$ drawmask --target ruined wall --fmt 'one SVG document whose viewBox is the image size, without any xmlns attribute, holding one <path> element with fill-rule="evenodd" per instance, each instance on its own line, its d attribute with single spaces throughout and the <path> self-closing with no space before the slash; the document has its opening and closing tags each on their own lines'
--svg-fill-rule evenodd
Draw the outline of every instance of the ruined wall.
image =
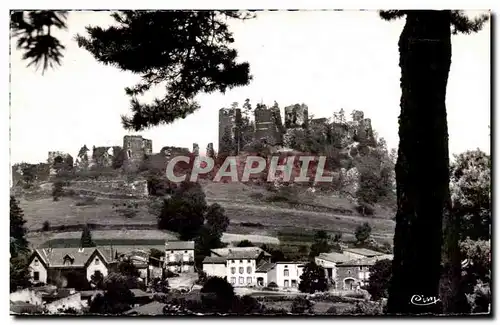
<svg viewBox="0 0 500 325">
<path fill-rule="evenodd" d="M 288 128 L 297 128 L 295 127 L 307 128 L 308 120 L 308 109 L 307 105 L 303 104 L 296 104 L 289 106 L 285 107 L 285 126 L 288 130 Z"/>
<path fill-rule="evenodd" d="M 94 147 L 92 154 L 92 166 L 107 167 L 112 167 L 114 159 L 118 157 L 122 149 L 120 146 L 108 146 L 104 147 Z"/>
</svg>

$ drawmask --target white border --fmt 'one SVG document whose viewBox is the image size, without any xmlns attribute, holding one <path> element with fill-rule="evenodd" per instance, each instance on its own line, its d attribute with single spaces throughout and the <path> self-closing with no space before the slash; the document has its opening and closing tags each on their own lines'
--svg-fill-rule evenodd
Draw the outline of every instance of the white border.
<svg viewBox="0 0 500 325">
<path fill-rule="evenodd" d="M 1 18 L 4 28 L 1 33 L 4 46 L 2 52 L 2 85 L 4 90 L 1 94 L 3 103 L 1 112 L 0 125 L 0 147 L 3 153 L 0 168 L 0 185 L 3 193 L 0 197 L 0 202 L 3 212 L 1 222 L 5 225 L 1 228 L 4 235 L 0 259 L 3 265 L 0 269 L 2 273 L 2 280 L 7 281 L 8 276 L 7 272 L 8 254 L 7 246 L 8 230 L 7 220 L 9 202 L 8 197 L 9 187 L 7 169 L 10 170 L 8 158 L 9 138 L 9 112 L 8 108 L 9 102 L 9 58 L 8 47 L 9 37 L 8 26 L 9 18 L 8 9 L 126 9 L 210 9 L 214 8 L 221 9 L 259 9 L 263 8 L 282 9 L 292 8 L 297 9 L 357 9 L 361 8 L 368 9 L 439 9 L 450 8 L 473 9 L 491 9 L 495 12 L 498 5 L 493 1 L 478 0 L 474 1 L 455 0 L 451 1 L 421 0 L 417 2 L 401 1 L 350 1 L 312 0 L 302 1 L 292 0 L 282 1 L 274 0 L 230 1 L 214 0 L 210 1 L 194 0 L 189 0 L 165 2 L 145 0 L 137 1 L 120 1 L 88 0 L 80 3 L 58 0 L 53 0 L 41 2 L 33 0 L 27 1 L 18 0 L 2 2 Z M 2 287 L 2 300 L 0 304 L 2 310 L 1 315 L 9 317 L 7 290 L 8 284 L 4 281 Z M 124 321 L 142 322 L 146 319 L 88 319 L 81 321 L 94 323 Z M 289 319 L 258 320 L 263 323 L 289 321 Z M 323 319 L 317 321 L 324 321 L 342 323 L 347 320 L 333 319 Z M 37 320 L 41 322 L 64 321 L 64 319 L 42 319 Z M 494 297 L 495 308 L 498 313 L 498 298 Z M 218 319 L 204 319 L 203 322 L 218 322 Z M 353 319 L 354 322 L 375 321 L 364 319 Z M 163 322 L 177 322 L 174 320 L 157 319 Z M 252 322 L 252 319 L 243 319 L 238 321 Z M 191 319 L 183 321 L 195 322 L 199 319 Z M 437 320 L 426 320 L 426 322 L 436 322 Z M 315 321 L 314 317 L 306 321 Z M 495 32 L 499 25 L 495 24 Z M 230 321 L 236 321 L 233 317 Z M 11 316 L 10 322 L 14 321 Z M 496 222 L 496 227 L 500 223 Z"/>
</svg>

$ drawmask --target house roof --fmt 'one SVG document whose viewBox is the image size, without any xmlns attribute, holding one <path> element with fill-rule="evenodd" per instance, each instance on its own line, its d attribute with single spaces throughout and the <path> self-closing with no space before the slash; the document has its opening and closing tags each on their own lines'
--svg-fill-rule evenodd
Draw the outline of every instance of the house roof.
<svg viewBox="0 0 500 325">
<path fill-rule="evenodd" d="M 123 314 L 130 315 L 134 314 L 137 315 L 163 315 L 163 310 L 166 305 L 165 303 L 161 303 L 156 301 L 153 301 L 153 302 L 140 306 L 130 309 Z"/>
<path fill-rule="evenodd" d="M 73 262 L 71 266 L 74 267 L 84 267 L 87 262 L 92 255 L 97 251 L 102 257 L 106 263 L 110 263 L 113 259 L 114 255 L 112 250 L 108 248 L 98 247 L 94 247 L 90 248 L 85 248 L 81 249 L 77 248 L 50 248 L 36 249 L 32 258 L 33 258 L 36 253 L 39 257 L 46 266 L 57 267 L 65 267 L 64 262 L 65 258 L 70 258 Z"/>
<path fill-rule="evenodd" d="M 265 263 L 261 265 L 256 269 L 256 272 L 262 272 L 266 273 L 271 270 L 276 266 L 276 263 Z"/>
<path fill-rule="evenodd" d="M 118 252 L 119 255 L 123 254 L 128 255 L 142 256 L 145 257 L 150 255 L 150 250 L 152 249 L 156 249 L 160 251 L 164 252 L 166 246 L 162 245 L 136 245 L 130 246 L 126 245 L 122 246 L 120 245 L 118 246 L 113 246 L 113 249 Z"/>
<path fill-rule="evenodd" d="M 172 250 L 194 250 L 195 243 L 193 242 L 195 241 L 167 241 L 163 249 L 167 250 L 165 251 Z"/>
<path fill-rule="evenodd" d="M 307 264 L 310 262 L 306 261 L 280 261 L 276 262 L 276 264 Z"/>
<path fill-rule="evenodd" d="M 233 247 L 229 248 L 211 249 L 212 255 L 223 257 L 229 260 L 232 259 L 256 259 L 262 253 L 264 253 L 264 256 L 270 256 L 270 254 L 264 251 L 258 247 Z"/>
<path fill-rule="evenodd" d="M 384 254 L 382 255 L 358 259 L 355 259 L 341 263 L 337 265 L 338 267 L 349 266 L 370 266 L 374 265 L 377 261 L 387 259 L 392 260 L 394 255 L 390 254 Z"/>
<path fill-rule="evenodd" d="M 352 257 L 350 257 L 344 254 L 336 252 L 333 252 L 329 253 L 320 253 L 319 256 L 315 257 L 317 258 L 331 262 L 335 263 L 339 263 L 346 262 L 352 260 Z"/>
<path fill-rule="evenodd" d="M 226 263 L 226 259 L 225 257 L 215 256 L 208 256 L 204 258 L 203 263 L 204 264 L 212 263 L 213 264 L 224 264 Z"/>
<path fill-rule="evenodd" d="M 364 248 L 345 248 L 344 251 L 356 254 L 362 255 L 366 257 L 370 257 L 384 255 L 383 253 L 379 252 Z"/>
</svg>

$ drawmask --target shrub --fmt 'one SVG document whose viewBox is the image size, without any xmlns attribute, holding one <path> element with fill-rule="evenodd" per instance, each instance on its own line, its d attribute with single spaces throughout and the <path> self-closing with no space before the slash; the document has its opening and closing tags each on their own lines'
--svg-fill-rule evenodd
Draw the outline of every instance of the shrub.
<svg viewBox="0 0 500 325">
<path fill-rule="evenodd" d="M 264 194 L 260 192 L 252 192 L 254 193 L 250 193 L 249 196 L 250 198 L 258 200 L 262 200 L 264 198 Z"/>
<path fill-rule="evenodd" d="M 326 312 L 324 313 L 329 314 L 335 315 L 333 314 L 338 314 L 338 308 L 335 306 L 331 306 L 331 308 L 330 306 Z"/>
<path fill-rule="evenodd" d="M 50 227 L 50 225 L 49 221 L 44 221 L 42 228 L 42 231 L 47 232 L 45 231 L 49 231 Z"/>
<path fill-rule="evenodd" d="M 274 282 L 270 282 L 267 286 L 267 287 L 272 289 L 274 288 L 278 288 L 278 285 Z"/>
<path fill-rule="evenodd" d="M 361 202 L 356 206 L 356 208 L 357 212 L 364 216 L 370 216 L 374 215 L 375 210 L 373 206 L 373 205 L 367 203 Z"/>
<path fill-rule="evenodd" d="M 299 296 L 294 299 L 291 308 L 291 312 L 295 314 L 312 313 L 313 311 L 313 306 L 312 302 L 305 298 Z"/>
<path fill-rule="evenodd" d="M 238 247 L 253 247 L 254 245 L 253 243 L 248 240 L 245 240 L 247 239 L 241 241 L 235 246 Z"/>
</svg>

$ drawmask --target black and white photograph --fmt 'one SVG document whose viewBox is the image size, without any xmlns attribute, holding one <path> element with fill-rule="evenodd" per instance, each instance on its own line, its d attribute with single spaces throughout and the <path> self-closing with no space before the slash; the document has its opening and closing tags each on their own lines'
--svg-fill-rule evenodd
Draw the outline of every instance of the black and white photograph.
<svg viewBox="0 0 500 325">
<path fill-rule="evenodd" d="M 10 315 L 16 318 L 55 316 L 186 317 L 342 317 L 459 316 L 492 318 L 492 296 L 492 110 L 492 45 L 494 13 L 490 10 L 428 9 L 361 10 L 341 9 L 294 9 L 30 10 L 10 8 L 9 70 Z"/>
</svg>

